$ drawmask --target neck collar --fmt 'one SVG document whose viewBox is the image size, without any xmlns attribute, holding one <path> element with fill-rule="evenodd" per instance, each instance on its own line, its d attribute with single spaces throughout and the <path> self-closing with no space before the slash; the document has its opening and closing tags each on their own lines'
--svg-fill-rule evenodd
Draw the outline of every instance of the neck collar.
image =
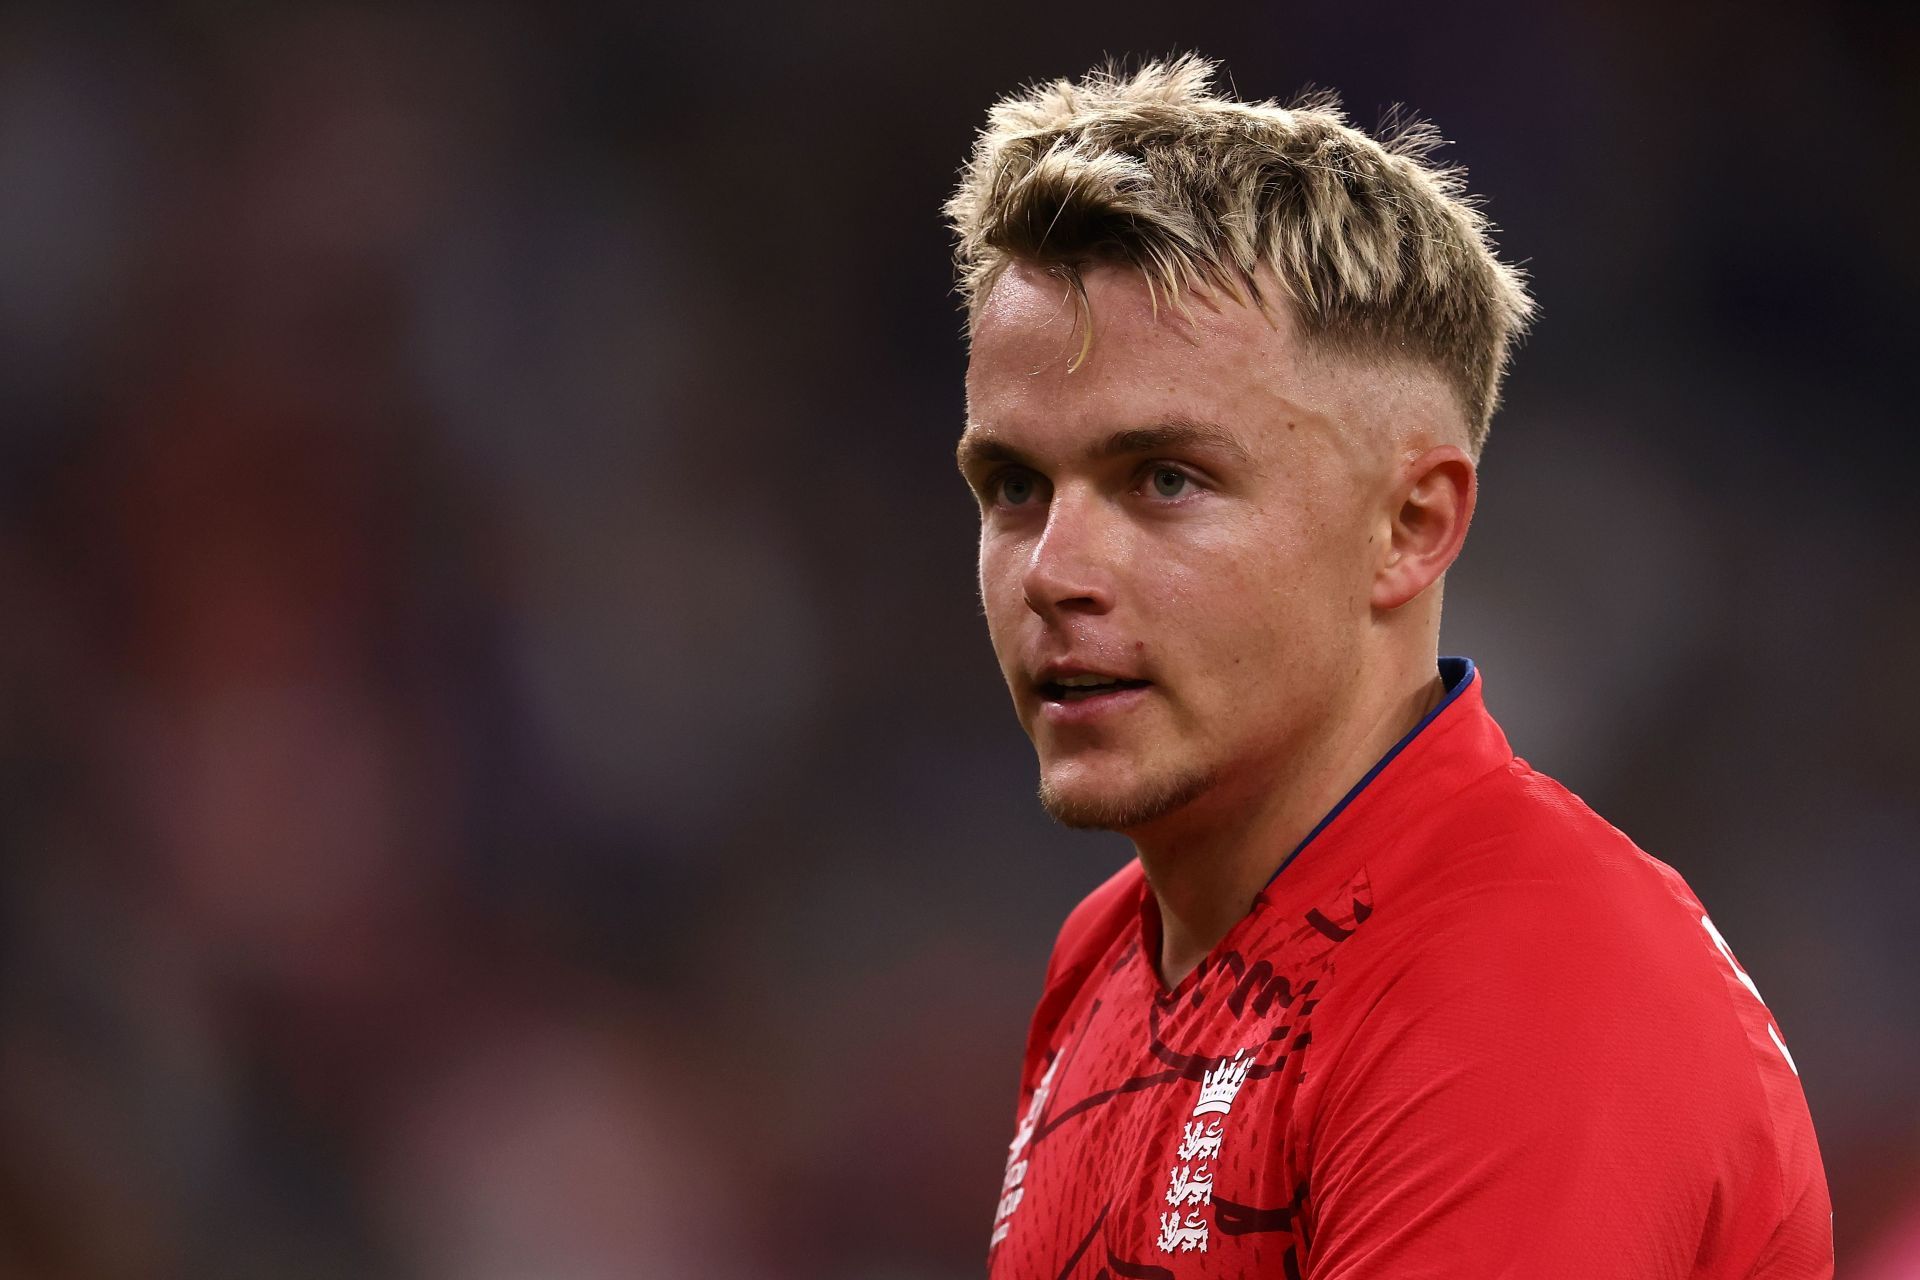
<svg viewBox="0 0 1920 1280">
<path fill-rule="evenodd" d="M 1480 718 L 1485 718 L 1484 707 L 1481 702 L 1477 669 L 1470 658 L 1462 657 L 1441 657 L 1438 661 L 1438 672 L 1446 688 L 1444 696 L 1425 716 L 1382 756 L 1328 812 L 1278 866 L 1268 881 L 1269 886 L 1297 857 L 1359 798 L 1391 764 L 1472 689 L 1471 703 L 1479 710 Z M 1506 745 L 1503 737 L 1500 742 L 1502 749 Z"/>
</svg>

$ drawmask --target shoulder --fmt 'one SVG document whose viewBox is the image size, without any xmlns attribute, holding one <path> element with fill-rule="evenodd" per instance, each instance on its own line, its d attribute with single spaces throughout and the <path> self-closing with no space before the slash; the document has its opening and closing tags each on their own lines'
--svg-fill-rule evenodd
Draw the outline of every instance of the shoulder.
<svg viewBox="0 0 1920 1280">
<path fill-rule="evenodd" d="M 1131 860 L 1085 897 L 1067 916 L 1058 934 L 1050 956 L 1043 991 L 1033 1016 L 1027 1055 L 1030 1064 L 1046 1056 L 1057 1029 L 1070 1019 L 1072 1011 L 1095 984 L 1092 980 L 1137 920 L 1145 890 L 1144 874 L 1137 860 Z"/>
<path fill-rule="evenodd" d="M 1656 1081 L 1663 1097 L 1695 1091 L 1709 1112 L 1764 1110 L 1753 1038 L 1778 1060 L 1764 1032 L 1765 1011 L 1719 948 L 1701 904 L 1678 873 L 1643 851 L 1558 783 L 1516 760 L 1435 809 L 1409 837 L 1367 859 L 1373 909 L 1367 924 L 1340 948 L 1324 992 L 1316 1041 L 1401 1054 L 1386 1029 L 1498 1077 L 1529 1074 L 1524 1086 L 1556 1089 L 1555 1074 L 1577 1063 L 1603 1071 L 1624 1092 Z M 1688 1065 L 1685 1081 L 1672 1079 L 1681 1062 Z"/>
<path fill-rule="evenodd" d="M 1640 1044 L 1744 1041 L 1701 906 L 1679 873 L 1643 851 L 1558 783 L 1516 760 L 1433 811 L 1407 838 L 1377 851 L 1364 862 L 1372 894 L 1372 917 L 1338 953 L 1340 972 L 1325 1001 L 1331 1013 L 1372 1001 L 1366 990 L 1392 987 L 1391 999 L 1409 1016 L 1423 1016 L 1422 1002 L 1525 1022 L 1530 1041 L 1552 1033 L 1580 1038 L 1631 1018 Z"/>
<path fill-rule="evenodd" d="M 1451 1186 L 1461 1172 L 1450 1163 L 1463 1148 L 1513 1171 L 1500 1185 L 1553 1185 L 1614 1196 L 1622 1208 L 1711 1226 L 1687 1246 L 1751 1260 L 1787 1214 L 1818 1227 L 1824 1220 L 1824 1184 L 1799 1082 L 1770 1015 L 1685 882 L 1553 781 L 1516 761 L 1413 824 L 1419 829 L 1366 863 L 1374 904 L 1365 926 L 1339 948 L 1313 1018 L 1315 1146 L 1332 1171 L 1333 1185 L 1372 1188 L 1382 1169 Z M 1582 1210 L 1570 1202 L 1559 1224 L 1571 1233 Z"/>
<path fill-rule="evenodd" d="M 1753 1164 L 1771 1163 L 1775 1091 L 1799 1093 L 1792 1069 L 1767 1032 L 1771 1017 L 1713 932 L 1701 904 L 1678 873 L 1643 851 L 1560 785 L 1518 761 L 1463 792 L 1418 839 L 1368 862 L 1374 909 L 1367 925 L 1337 951 L 1337 970 L 1326 985 L 1316 1036 L 1352 1070 L 1377 1057 L 1380 1067 L 1400 1066 L 1422 1052 L 1475 1079 L 1518 1116 L 1534 1098 L 1542 1124 L 1565 1125 L 1585 1113 L 1595 1124 L 1651 1124 L 1662 1131 L 1648 1142 L 1704 1150 L 1738 1137 Z"/>
<path fill-rule="evenodd" d="M 1144 888 L 1144 874 L 1137 859 L 1130 859 L 1127 863 L 1085 897 L 1067 916 L 1057 936 L 1049 966 L 1049 985 L 1055 975 L 1097 960 L 1137 920 Z"/>
<path fill-rule="evenodd" d="M 1562 785 L 1518 759 L 1486 775 L 1411 825 L 1406 838 L 1368 859 L 1367 866 L 1384 923 L 1421 916 L 1423 931 L 1440 915 L 1462 927 L 1521 928 L 1534 918 L 1570 932 L 1569 940 L 1625 946 L 1667 937 L 1686 958 L 1711 959 L 1697 899 L 1678 872 L 1645 852 Z"/>
</svg>

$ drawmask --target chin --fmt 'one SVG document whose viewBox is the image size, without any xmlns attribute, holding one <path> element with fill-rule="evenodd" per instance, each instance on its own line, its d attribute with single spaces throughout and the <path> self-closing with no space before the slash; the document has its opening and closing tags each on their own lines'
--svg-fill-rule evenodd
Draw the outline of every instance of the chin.
<svg viewBox="0 0 1920 1280">
<path fill-rule="evenodd" d="M 1038 791 L 1039 799 L 1051 818 L 1072 829 L 1125 831 L 1146 826 L 1187 806 L 1213 785 L 1213 775 L 1201 770 L 1146 779 L 1107 780 L 1071 771 L 1067 777 L 1056 777 L 1053 771 L 1043 770 Z"/>
</svg>

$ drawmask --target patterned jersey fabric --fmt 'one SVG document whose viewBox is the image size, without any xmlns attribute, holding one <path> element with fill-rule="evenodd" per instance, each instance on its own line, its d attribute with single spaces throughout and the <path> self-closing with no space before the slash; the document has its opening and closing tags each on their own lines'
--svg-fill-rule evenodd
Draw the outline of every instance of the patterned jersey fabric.
<svg viewBox="0 0 1920 1280">
<path fill-rule="evenodd" d="M 989 1246 L 992 1280 L 1448 1277 L 1783 1279 L 1832 1276 L 1831 1216 L 1825 1179 L 1794 1061 L 1757 988 L 1682 879 L 1513 754 L 1485 707 L 1472 665 L 1448 659 L 1449 696 L 1312 834 L 1193 974 L 1168 991 L 1157 976 L 1159 912 L 1134 862 L 1075 909 L 1058 939 L 1025 1054 L 1018 1119 Z"/>
</svg>

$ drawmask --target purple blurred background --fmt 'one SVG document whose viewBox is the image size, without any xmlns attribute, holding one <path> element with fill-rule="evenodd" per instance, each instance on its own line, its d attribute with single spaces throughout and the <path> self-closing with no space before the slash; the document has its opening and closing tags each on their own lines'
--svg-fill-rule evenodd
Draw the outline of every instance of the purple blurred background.
<svg viewBox="0 0 1920 1280">
<path fill-rule="evenodd" d="M 1910 8 L 1749 7 L 1721 18 L 1653 4 L 1075 7 L 7 5 L 0 18 L 0 1277 L 937 1278 L 978 1275 L 1012 1116 L 1018 1052 L 1054 926 L 1127 847 L 1049 827 L 972 598 L 972 504 L 951 468 L 964 358 L 938 206 L 992 96 L 1121 53 L 1209 52 L 1250 97 L 1337 87 L 1362 125 L 1399 101 L 1438 121 L 1543 303 L 1487 453 L 1480 520 L 1449 590 L 1447 649 L 1475 656 L 1515 746 L 1688 877 L 1766 995 L 1800 1065 L 1833 1185 L 1842 1276 L 1920 1276 L 1919 581 L 1912 555 L 1915 135 L 1920 36 Z M 1621 999 L 1660 999 L 1622 972 Z"/>
</svg>

